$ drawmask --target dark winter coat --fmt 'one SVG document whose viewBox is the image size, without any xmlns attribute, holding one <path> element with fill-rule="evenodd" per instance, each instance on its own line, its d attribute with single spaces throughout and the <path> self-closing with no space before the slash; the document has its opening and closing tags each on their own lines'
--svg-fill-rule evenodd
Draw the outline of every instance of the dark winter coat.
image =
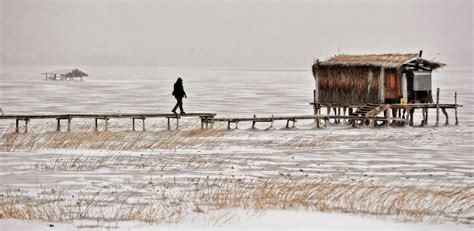
<svg viewBox="0 0 474 231">
<path fill-rule="evenodd" d="M 182 98 L 187 95 L 186 94 L 184 90 L 183 85 L 181 81 L 177 81 L 174 85 L 174 89 L 172 94 L 176 97 L 174 98 Z"/>
</svg>

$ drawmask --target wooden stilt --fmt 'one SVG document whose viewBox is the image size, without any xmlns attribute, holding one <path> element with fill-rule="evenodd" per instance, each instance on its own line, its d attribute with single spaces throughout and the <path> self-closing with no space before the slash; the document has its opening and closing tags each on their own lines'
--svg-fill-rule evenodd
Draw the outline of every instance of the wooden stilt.
<svg viewBox="0 0 474 231">
<path fill-rule="evenodd" d="M 409 109 L 409 116 L 410 120 L 409 122 L 409 126 L 413 126 L 414 124 L 414 120 L 413 116 L 414 116 L 415 109 Z"/>
<path fill-rule="evenodd" d="M 230 129 L 231 129 L 231 125 L 230 127 L 231 122 L 229 121 L 228 120 L 228 124 L 227 128 Z"/>
<path fill-rule="evenodd" d="M 296 128 L 296 119 L 291 122 L 293 122 L 292 127 L 292 128 Z"/>
<path fill-rule="evenodd" d="M 428 114 L 429 110 L 426 108 L 424 109 L 425 113 L 425 116 L 424 125 L 428 125 Z"/>
<path fill-rule="evenodd" d="M 25 128 L 24 132 L 27 133 L 28 131 L 28 126 L 29 120 L 27 117 L 25 120 Z"/>
<path fill-rule="evenodd" d="M 441 89 L 437 88 L 437 92 L 436 105 L 436 123 L 435 125 L 436 127 L 439 126 L 439 100 L 440 90 Z"/>
<path fill-rule="evenodd" d="M 170 117 L 167 117 L 167 130 L 170 130 Z"/>
<path fill-rule="evenodd" d="M 57 118 L 57 126 L 56 131 L 59 132 L 60 132 L 60 118 Z"/>
<path fill-rule="evenodd" d="M 98 118 L 95 118 L 95 131 L 98 132 Z"/>
<path fill-rule="evenodd" d="M 20 120 L 16 119 L 16 128 L 15 132 L 18 133 L 19 133 L 19 121 Z"/>
<path fill-rule="evenodd" d="M 205 129 L 204 128 L 204 119 L 205 118 L 201 117 L 201 130 Z"/>
<path fill-rule="evenodd" d="M 105 129 L 104 129 L 107 133 L 108 129 L 108 119 L 106 116 L 105 121 Z"/>
<path fill-rule="evenodd" d="M 455 92 L 455 98 L 454 96 L 455 100 L 455 125 L 458 125 L 458 120 L 457 105 L 457 92 Z"/>
<path fill-rule="evenodd" d="M 176 130 L 179 130 L 179 117 L 176 117 Z"/>
<path fill-rule="evenodd" d="M 145 121 L 146 118 L 142 118 L 143 131 L 145 131 L 146 130 Z"/>
<path fill-rule="evenodd" d="M 272 115 L 271 123 L 270 128 L 273 128 L 274 122 L 274 115 Z"/>
<path fill-rule="evenodd" d="M 254 119 L 252 122 L 252 129 L 256 129 L 255 128 L 256 121 Z M 253 118 L 256 118 L 256 116 L 254 113 Z"/>
<path fill-rule="evenodd" d="M 287 130 L 289 128 L 289 124 L 290 120 L 288 118 L 286 125 Z"/>
<path fill-rule="evenodd" d="M 446 108 L 443 108 L 441 109 L 443 114 L 444 114 L 446 118 L 445 125 L 449 125 L 449 122 L 448 113 L 446 112 Z"/>
<path fill-rule="evenodd" d="M 69 116 L 68 121 L 68 125 L 67 132 L 70 132 L 71 130 L 71 119 Z"/>
<path fill-rule="evenodd" d="M 135 128 L 135 118 L 132 118 L 132 131 L 136 131 Z"/>
</svg>

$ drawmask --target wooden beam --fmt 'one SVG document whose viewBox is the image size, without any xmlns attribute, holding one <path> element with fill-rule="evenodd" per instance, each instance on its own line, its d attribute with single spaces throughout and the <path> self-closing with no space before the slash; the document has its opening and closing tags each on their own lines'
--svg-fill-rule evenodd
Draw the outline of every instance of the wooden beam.
<svg viewBox="0 0 474 231">
<path fill-rule="evenodd" d="M 380 69 L 379 79 L 379 83 L 378 94 L 379 103 L 384 103 L 385 99 L 384 98 L 384 69 L 382 66 Z"/>
</svg>

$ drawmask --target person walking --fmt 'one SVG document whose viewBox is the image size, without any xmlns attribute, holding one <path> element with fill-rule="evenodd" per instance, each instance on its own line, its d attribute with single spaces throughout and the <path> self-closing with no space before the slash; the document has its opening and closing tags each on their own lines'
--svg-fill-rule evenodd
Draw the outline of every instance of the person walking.
<svg viewBox="0 0 474 231">
<path fill-rule="evenodd" d="M 172 111 L 172 112 L 176 114 L 176 110 L 179 106 L 180 112 L 180 114 L 185 114 L 184 109 L 183 111 L 182 101 L 183 97 L 187 98 L 187 96 L 184 90 L 183 85 L 183 80 L 180 78 L 178 78 L 174 85 L 174 91 L 173 89 L 172 95 L 176 98 L 177 102 Z"/>
</svg>

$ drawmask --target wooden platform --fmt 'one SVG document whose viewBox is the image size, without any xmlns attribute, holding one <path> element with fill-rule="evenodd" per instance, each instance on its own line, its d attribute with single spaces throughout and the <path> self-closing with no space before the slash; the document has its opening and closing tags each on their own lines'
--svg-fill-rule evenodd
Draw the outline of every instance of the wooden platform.
<svg viewBox="0 0 474 231">
<path fill-rule="evenodd" d="M 57 131 L 61 131 L 61 120 L 67 120 L 67 131 L 71 131 L 71 123 L 73 119 L 77 118 L 88 119 L 86 118 L 95 119 L 95 130 L 98 131 L 98 120 L 105 120 L 105 126 L 104 130 L 107 131 L 108 129 L 108 123 L 109 119 L 117 118 L 127 118 L 132 119 L 132 130 L 135 131 L 135 120 L 142 120 L 142 126 L 143 132 L 145 129 L 145 118 L 167 118 L 168 126 L 168 130 L 171 130 L 170 123 L 170 119 L 176 119 L 176 129 L 180 128 L 179 127 L 179 119 L 183 117 L 199 117 L 201 120 L 201 127 L 203 128 L 205 121 L 212 121 L 212 118 L 217 114 L 211 113 L 188 113 L 184 114 L 164 113 L 101 113 L 97 114 L 89 113 L 80 113 L 76 114 L 7 114 L 0 117 L 0 119 L 5 120 L 10 120 L 8 119 L 16 120 L 16 132 L 19 132 L 19 121 L 24 121 L 25 125 L 25 134 L 28 130 L 28 124 L 30 120 L 35 119 L 57 119 Z"/>
</svg>

